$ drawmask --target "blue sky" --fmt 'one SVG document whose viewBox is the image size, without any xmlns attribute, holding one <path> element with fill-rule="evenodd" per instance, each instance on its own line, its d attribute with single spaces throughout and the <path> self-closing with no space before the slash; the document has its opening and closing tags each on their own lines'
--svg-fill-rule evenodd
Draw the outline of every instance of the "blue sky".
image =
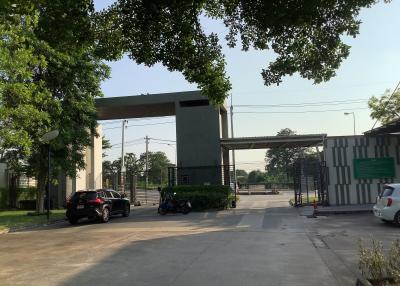
<svg viewBox="0 0 400 286">
<path fill-rule="evenodd" d="M 304 113 L 267 113 L 271 112 L 316 111 L 338 109 L 347 109 L 356 113 L 356 132 L 359 134 L 371 128 L 374 122 L 370 119 L 367 104 L 368 98 L 374 95 L 379 96 L 387 89 L 393 89 L 400 79 L 398 69 L 400 62 L 398 27 L 400 27 L 400 1 L 394 1 L 389 4 L 380 3 L 369 9 L 363 9 L 359 17 L 361 21 L 360 34 L 357 38 L 344 38 L 345 42 L 352 46 L 349 57 L 344 61 L 337 72 L 337 76 L 326 83 L 315 85 L 311 82 L 298 76 L 286 77 L 281 85 L 268 87 L 264 86 L 261 71 L 273 57 L 273 53 L 256 51 L 242 52 L 239 47 L 234 49 L 227 48 L 222 38 L 226 30 L 222 24 L 205 18 L 203 24 L 207 32 L 213 31 L 219 33 L 226 57 L 227 65 L 227 73 L 231 80 L 233 101 L 234 105 L 258 104 L 260 105 L 338 101 L 357 99 L 357 103 L 329 106 L 285 108 L 259 108 L 257 114 L 240 113 L 234 114 L 234 127 L 235 137 L 246 136 L 264 136 L 275 135 L 280 129 L 288 127 L 300 134 L 326 133 L 330 135 L 349 135 L 353 133 L 353 121 L 351 116 L 344 116 L 343 111 Z M 188 83 L 180 73 L 172 73 L 159 64 L 150 68 L 138 65 L 125 56 L 121 61 L 109 63 L 112 69 L 111 78 L 103 83 L 102 87 L 105 97 L 136 95 L 144 93 L 155 93 L 196 90 L 196 85 Z M 130 120 L 126 135 L 127 141 L 143 138 L 147 135 L 156 138 L 175 140 L 175 130 L 174 117 L 142 120 Z M 265 150 L 250 150 L 236 152 L 237 167 L 248 170 L 262 168 Z M 105 135 L 114 145 L 121 142 L 120 122 L 108 122 L 103 126 Z M 174 161 L 174 147 L 150 141 L 150 151 L 165 151 L 173 163 Z M 145 149 L 144 139 L 126 145 L 126 152 L 142 153 Z M 109 151 L 107 159 L 112 160 L 120 156 L 120 144 Z M 106 7 L 114 1 L 103 0 L 95 0 L 96 10 Z M 236 107 L 233 112 L 251 111 L 255 110 Z M 161 123 L 158 125 L 135 126 L 149 123 Z"/>
</svg>

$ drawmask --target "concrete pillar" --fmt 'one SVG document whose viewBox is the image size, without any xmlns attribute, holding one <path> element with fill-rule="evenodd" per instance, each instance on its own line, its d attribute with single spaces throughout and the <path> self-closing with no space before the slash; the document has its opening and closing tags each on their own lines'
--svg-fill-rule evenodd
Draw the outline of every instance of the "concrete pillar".
<svg viewBox="0 0 400 286">
<path fill-rule="evenodd" d="M 179 101 L 175 102 L 176 116 L 177 157 L 178 175 L 178 184 L 183 182 L 189 184 L 222 184 L 222 179 L 221 166 L 222 160 L 220 142 L 221 129 L 219 108 L 211 105 L 205 100 L 199 101 Z"/>
<path fill-rule="evenodd" d="M 97 137 L 93 136 L 91 140 L 91 145 L 86 148 L 84 156 L 85 162 L 85 168 L 78 171 L 76 178 L 67 178 L 65 184 L 65 193 L 67 197 L 77 190 L 92 189 L 97 189 L 102 188 L 102 129 L 99 125 L 96 132 L 100 135 Z"/>
</svg>

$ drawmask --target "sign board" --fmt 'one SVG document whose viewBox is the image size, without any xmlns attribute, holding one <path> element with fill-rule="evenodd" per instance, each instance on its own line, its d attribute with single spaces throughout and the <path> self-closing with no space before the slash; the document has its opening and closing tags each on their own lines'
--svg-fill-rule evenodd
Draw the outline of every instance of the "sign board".
<svg viewBox="0 0 400 286">
<path fill-rule="evenodd" d="M 355 159 L 353 160 L 354 174 L 355 179 L 369 179 L 390 178 L 395 177 L 395 168 L 394 159 L 390 157 L 384 158 L 375 158 Z"/>
</svg>

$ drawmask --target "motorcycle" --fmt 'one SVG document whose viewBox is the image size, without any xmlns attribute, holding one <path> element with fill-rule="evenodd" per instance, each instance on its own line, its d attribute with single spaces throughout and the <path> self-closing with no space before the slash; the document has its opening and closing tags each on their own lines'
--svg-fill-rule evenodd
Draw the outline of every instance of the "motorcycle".
<svg viewBox="0 0 400 286">
<path fill-rule="evenodd" d="M 179 213 L 188 214 L 192 209 L 192 207 L 190 202 L 191 201 L 182 199 L 178 200 L 176 198 L 176 193 L 171 194 L 166 194 L 166 196 L 159 205 L 158 212 L 160 215 L 164 215 L 168 213 L 168 212 L 175 213 Z"/>
</svg>

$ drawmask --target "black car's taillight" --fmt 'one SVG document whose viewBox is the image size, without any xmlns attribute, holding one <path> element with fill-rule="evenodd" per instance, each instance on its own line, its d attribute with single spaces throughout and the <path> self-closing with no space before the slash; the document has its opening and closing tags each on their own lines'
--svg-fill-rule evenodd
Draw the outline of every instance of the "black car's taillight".
<svg viewBox="0 0 400 286">
<path fill-rule="evenodd" d="M 89 200 L 88 203 L 95 204 L 101 204 L 105 201 L 104 200 L 100 198 L 97 198 L 93 200 Z"/>
</svg>

